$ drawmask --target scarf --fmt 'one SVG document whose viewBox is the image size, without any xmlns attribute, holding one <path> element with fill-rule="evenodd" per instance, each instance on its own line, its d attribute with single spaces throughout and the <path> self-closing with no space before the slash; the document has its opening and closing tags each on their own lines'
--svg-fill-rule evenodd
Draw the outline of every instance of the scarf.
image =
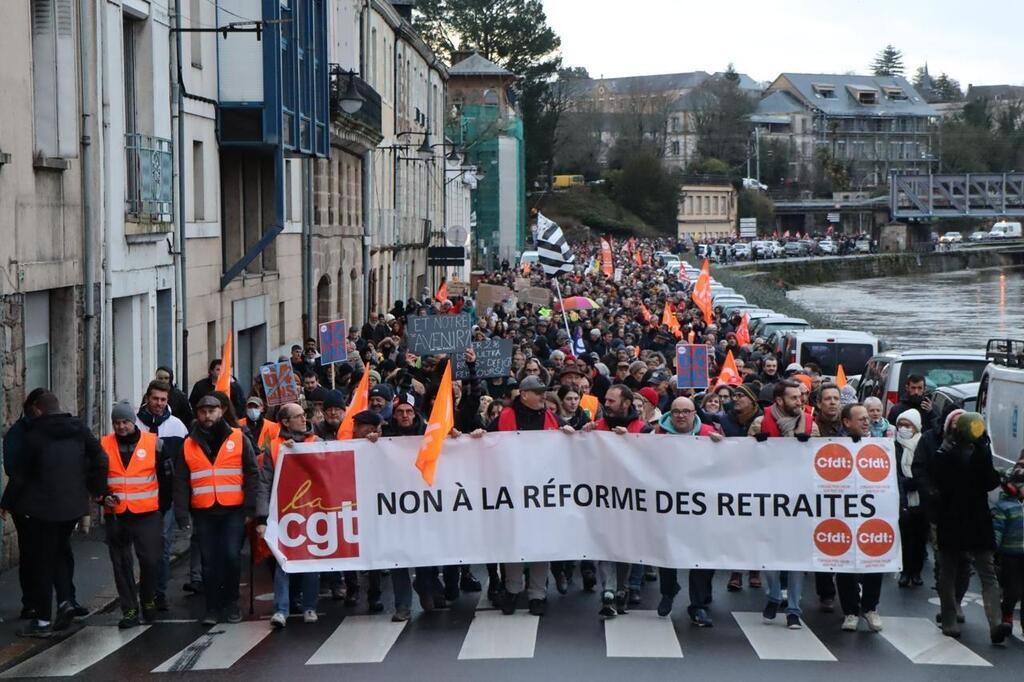
<svg viewBox="0 0 1024 682">
<path fill-rule="evenodd" d="M 902 475 L 906 478 L 912 478 L 912 465 L 917 445 L 921 437 L 921 433 L 915 433 L 911 438 L 907 439 L 900 438 L 897 434 L 896 441 L 902 446 L 903 450 L 900 460 L 900 467 Z M 920 497 L 918 492 L 914 491 L 908 491 L 906 495 L 908 507 L 917 507 L 920 503 Z"/>
<path fill-rule="evenodd" d="M 160 415 L 153 415 L 147 407 L 143 406 L 137 413 L 138 420 L 144 424 L 150 432 L 158 432 L 160 426 L 169 419 L 172 413 L 169 407 L 165 407 L 164 413 Z"/>
<path fill-rule="evenodd" d="M 772 414 L 777 424 L 782 435 L 787 437 L 796 435 L 797 426 L 800 426 L 805 417 L 803 411 L 797 417 L 791 417 L 783 413 L 776 404 L 771 406 Z"/>
</svg>

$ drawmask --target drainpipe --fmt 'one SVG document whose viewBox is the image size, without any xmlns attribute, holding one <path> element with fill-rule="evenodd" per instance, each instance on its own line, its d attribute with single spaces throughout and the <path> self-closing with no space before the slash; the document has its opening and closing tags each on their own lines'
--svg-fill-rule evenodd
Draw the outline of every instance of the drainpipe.
<svg viewBox="0 0 1024 682">
<path fill-rule="evenodd" d="M 362 299 L 363 303 L 362 320 L 368 320 L 370 294 L 369 277 L 371 265 L 372 206 L 374 176 L 373 159 L 373 150 L 368 150 L 362 154 L 362 189 L 363 225 L 361 254 L 362 268 Z M 359 63 L 359 72 L 367 82 L 365 67 L 366 63 L 366 36 L 372 35 L 368 26 L 370 20 L 369 5 L 369 0 L 365 1 L 361 11 L 360 24 Z M 350 326 L 359 324 L 360 319 L 353 319 L 348 321 Z M 356 318 L 354 309 L 351 317 Z"/>
<path fill-rule="evenodd" d="M 305 319 L 303 343 L 306 337 L 314 336 L 315 326 L 319 321 L 314 318 L 313 303 L 313 269 L 312 246 L 312 202 L 313 198 L 312 185 L 312 158 L 304 158 L 302 164 L 303 207 L 302 218 L 303 260 L 303 306 Z"/>
<path fill-rule="evenodd" d="M 177 382 L 179 386 L 187 388 L 189 384 L 187 311 L 186 248 L 184 209 L 185 203 L 185 126 L 183 98 L 182 38 L 181 25 L 181 0 L 175 0 L 174 7 L 175 47 L 175 71 L 172 75 L 174 86 L 175 113 L 177 120 L 177 145 L 176 143 L 178 185 L 176 214 L 175 254 L 176 328 L 181 332 L 177 335 L 178 343 L 178 365 Z"/>
<path fill-rule="evenodd" d="M 96 385 L 94 333 L 96 328 L 94 254 L 94 232 L 92 190 L 92 172 L 93 156 L 90 132 L 92 123 L 90 82 L 89 73 L 93 66 L 90 36 L 88 4 L 84 0 L 78 3 L 79 25 L 79 41 L 81 129 L 81 173 L 83 224 L 83 280 L 85 293 L 84 308 L 84 356 L 85 360 L 84 375 L 85 391 L 84 402 L 85 424 L 91 431 L 95 423 L 95 395 Z"/>
</svg>

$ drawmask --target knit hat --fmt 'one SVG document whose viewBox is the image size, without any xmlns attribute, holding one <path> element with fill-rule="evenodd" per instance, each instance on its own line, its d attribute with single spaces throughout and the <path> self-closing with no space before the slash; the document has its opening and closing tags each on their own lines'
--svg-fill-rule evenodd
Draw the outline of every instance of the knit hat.
<svg viewBox="0 0 1024 682">
<path fill-rule="evenodd" d="M 738 385 L 733 388 L 735 398 L 736 394 L 741 394 L 747 397 L 754 405 L 758 405 L 758 398 L 755 392 L 755 388 L 753 385 L 744 383 Z"/>
<path fill-rule="evenodd" d="M 355 415 L 353 419 L 354 423 L 359 424 L 377 426 L 381 425 L 383 419 L 377 413 L 367 410 L 365 410 Z"/>
<path fill-rule="evenodd" d="M 386 384 L 377 384 L 369 391 L 368 398 L 379 397 L 390 403 L 393 399 L 394 395 L 390 386 Z"/>
<path fill-rule="evenodd" d="M 652 388 L 650 386 L 646 386 L 638 391 L 637 393 L 642 396 L 650 403 L 655 406 L 657 406 L 659 402 L 658 395 L 656 391 Z"/>
<path fill-rule="evenodd" d="M 136 417 L 135 410 L 131 404 L 127 401 L 121 401 L 114 404 L 111 413 L 111 422 L 125 420 L 134 422 Z"/>
<path fill-rule="evenodd" d="M 345 408 L 345 399 L 344 394 L 337 389 L 328 391 L 323 402 L 323 409 L 334 408 Z"/>
<path fill-rule="evenodd" d="M 914 425 L 915 429 L 919 432 L 921 431 L 922 423 L 920 414 L 917 409 L 911 408 L 899 414 L 896 420 L 897 425 L 901 419 L 909 422 Z"/>
</svg>

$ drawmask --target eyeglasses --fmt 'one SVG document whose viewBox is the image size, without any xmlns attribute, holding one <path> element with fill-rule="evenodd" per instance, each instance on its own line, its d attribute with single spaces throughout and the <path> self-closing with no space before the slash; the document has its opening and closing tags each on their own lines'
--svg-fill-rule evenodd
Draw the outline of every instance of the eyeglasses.
<svg viewBox="0 0 1024 682">
<path fill-rule="evenodd" d="M 673 409 L 670 411 L 672 415 L 683 416 L 696 413 L 694 409 L 689 409 L 683 408 L 685 409 Z"/>
</svg>

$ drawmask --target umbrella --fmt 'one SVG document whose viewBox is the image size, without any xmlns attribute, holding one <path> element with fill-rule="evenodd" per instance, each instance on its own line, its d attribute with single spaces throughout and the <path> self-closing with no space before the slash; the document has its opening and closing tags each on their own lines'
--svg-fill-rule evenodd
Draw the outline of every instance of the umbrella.
<svg viewBox="0 0 1024 682">
<path fill-rule="evenodd" d="M 562 303 L 562 310 L 584 310 L 597 309 L 601 307 L 597 302 L 590 298 L 582 296 L 566 297 Z"/>
</svg>

